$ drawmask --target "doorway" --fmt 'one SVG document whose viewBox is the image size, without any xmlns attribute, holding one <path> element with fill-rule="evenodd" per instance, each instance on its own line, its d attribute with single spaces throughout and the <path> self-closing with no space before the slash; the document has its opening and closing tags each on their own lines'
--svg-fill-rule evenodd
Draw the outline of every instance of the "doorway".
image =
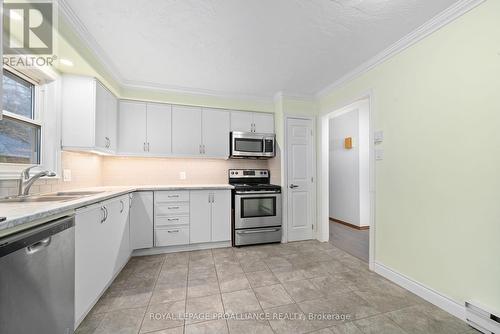
<svg viewBox="0 0 500 334">
<path fill-rule="evenodd" d="M 369 181 L 369 103 L 368 99 L 363 99 L 334 112 L 329 121 L 329 229 L 330 241 L 333 245 L 366 262 L 369 260 L 370 194 Z"/>
<path fill-rule="evenodd" d="M 321 138 L 320 145 L 321 155 L 319 156 L 321 183 L 319 191 L 321 198 L 319 205 L 320 233 L 320 240 L 327 241 L 368 263 L 372 270 L 374 264 L 375 238 L 374 201 L 375 197 L 375 169 L 373 131 L 373 98 L 370 92 L 336 108 L 321 117 Z"/>
<path fill-rule="evenodd" d="M 314 144 L 313 118 L 302 118 L 286 117 L 285 122 L 286 140 L 286 190 L 286 203 L 287 241 L 291 241 L 308 240 L 313 238 L 314 226 Z"/>
</svg>

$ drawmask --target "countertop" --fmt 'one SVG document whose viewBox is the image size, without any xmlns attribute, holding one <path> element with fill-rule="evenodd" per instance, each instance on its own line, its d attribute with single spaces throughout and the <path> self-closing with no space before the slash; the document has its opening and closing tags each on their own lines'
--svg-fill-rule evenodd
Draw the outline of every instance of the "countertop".
<svg viewBox="0 0 500 334">
<path fill-rule="evenodd" d="M 89 196 L 83 196 L 77 199 L 61 202 L 33 202 L 11 203 L 0 203 L 0 216 L 8 218 L 0 224 L 0 237 L 1 237 L 38 225 L 65 215 L 74 213 L 76 209 L 91 205 L 108 199 L 138 191 L 153 191 L 186 190 L 217 190 L 215 189 L 228 190 L 233 189 L 233 186 L 226 184 L 198 184 L 196 185 L 160 185 L 126 186 L 96 187 L 91 188 L 64 190 L 67 191 L 102 191 L 101 193 Z"/>
</svg>

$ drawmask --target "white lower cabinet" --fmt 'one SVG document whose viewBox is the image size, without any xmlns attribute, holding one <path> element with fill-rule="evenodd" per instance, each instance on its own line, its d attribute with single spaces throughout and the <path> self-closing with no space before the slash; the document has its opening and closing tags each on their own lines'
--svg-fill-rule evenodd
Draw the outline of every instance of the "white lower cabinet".
<svg viewBox="0 0 500 334">
<path fill-rule="evenodd" d="M 212 221 L 211 236 L 211 241 L 214 242 L 228 241 L 231 240 L 231 190 L 213 190 L 212 207 L 212 212 L 211 217 Z"/>
<path fill-rule="evenodd" d="M 131 195 L 130 220 L 130 243 L 132 249 L 140 249 L 153 247 L 153 220 L 154 222 L 153 212 L 154 208 L 153 195 L 153 191 L 148 191 L 144 192 L 136 192 Z"/>
<path fill-rule="evenodd" d="M 190 196 L 191 200 L 190 205 L 190 244 L 198 243 L 228 241 L 231 239 L 231 194 L 230 190 L 192 190 Z"/>
<path fill-rule="evenodd" d="M 75 321 L 79 323 L 130 258 L 131 251 L 129 240 L 129 197 L 127 195 L 119 197 L 77 210 L 75 225 Z"/>
<path fill-rule="evenodd" d="M 190 226 L 176 226 L 178 227 L 162 228 L 155 228 L 155 246 L 169 246 L 182 245 L 189 244 L 189 232 Z"/>
<path fill-rule="evenodd" d="M 154 195 L 154 210 L 155 214 L 154 223 L 154 243 L 155 247 L 173 246 L 189 244 L 190 217 L 189 214 L 190 192 L 187 190 L 182 190 L 178 191 L 157 191 Z"/>
<path fill-rule="evenodd" d="M 211 241 L 211 191 L 207 190 L 199 190 L 195 191 L 191 191 L 190 214 L 191 225 L 190 236 L 190 243 L 202 243 Z"/>
</svg>

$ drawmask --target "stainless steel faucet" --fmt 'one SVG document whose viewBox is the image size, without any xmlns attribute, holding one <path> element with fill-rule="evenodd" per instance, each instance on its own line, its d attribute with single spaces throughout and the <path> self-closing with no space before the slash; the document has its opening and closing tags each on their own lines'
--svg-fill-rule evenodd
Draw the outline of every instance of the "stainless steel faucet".
<svg viewBox="0 0 500 334">
<path fill-rule="evenodd" d="M 32 166 L 30 167 L 25 169 L 21 172 L 21 176 L 19 182 L 19 187 L 18 196 L 25 196 L 29 195 L 29 191 L 31 187 L 39 178 L 47 176 L 52 177 L 56 176 L 56 173 L 49 171 L 42 171 L 34 175 L 30 178 L 30 171 L 33 167 L 34 168 L 38 166 Z"/>
</svg>

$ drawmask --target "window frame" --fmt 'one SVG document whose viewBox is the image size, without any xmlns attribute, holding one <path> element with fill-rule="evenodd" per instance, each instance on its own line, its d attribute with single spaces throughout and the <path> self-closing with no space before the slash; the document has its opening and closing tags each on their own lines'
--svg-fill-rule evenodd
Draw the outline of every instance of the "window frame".
<svg viewBox="0 0 500 334">
<path fill-rule="evenodd" d="M 0 163 L 0 180 L 8 180 L 19 179 L 21 172 L 28 167 L 33 166 L 37 166 L 31 171 L 34 173 L 47 169 L 56 172 L 59 178 L 60 164 L 60 130 L 52 134 L 46 133 L 47 122 L 56 122 L 59 126 L 59 104 L 55 101 L 60 95 L 58 88 L 47 88 L 48 84 L 54 82 L 60 78 L 58 73 L 50 69 L 43 69 L 39 68 L 29 70 L 28 75 L 8 66 L 3 66 L 4 69 L 16 75 L 34 85 L 32 102 L 33 104 L 33 119 L 3 110 L 3 116 L 40 127 L 39 144 L 39 164 Z M 56 154 L 50 155 L 50 159 L 46 159 L 47 155 L 46 148 L 57 148 Z M 52 93 L 52 98 L 48 95 Z"/>
</svg>

